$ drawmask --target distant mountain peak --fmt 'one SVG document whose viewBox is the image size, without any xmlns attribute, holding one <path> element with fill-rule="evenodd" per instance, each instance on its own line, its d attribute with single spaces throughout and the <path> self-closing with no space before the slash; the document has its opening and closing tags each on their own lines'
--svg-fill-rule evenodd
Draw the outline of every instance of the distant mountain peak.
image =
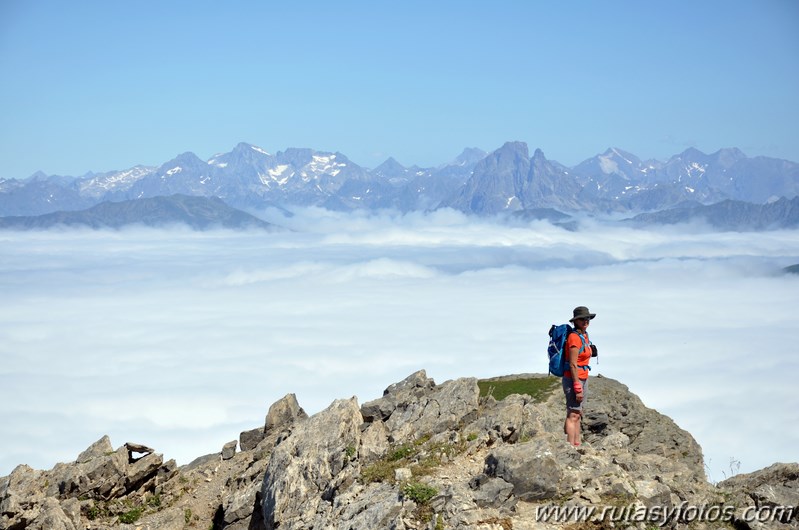
<svg viewBox="0 0 799 530">
<path fill-rule="evenodd" d="M 451 165 L 463 166 L 477 163 L 487 155 L 487 153 L 481 149 L 472 147 L 474 148 L 465 148 L 460 155 L 457 156 Z"/>
<path fill-rule="evenodd" d="M 405 171 L 407 168 L 401 164 L 393 157 L 390 157 L 374 169 L 379 173 L 394 172 L 401 171 Z"/>
<path fill-rule="evenodd" d="M 511 152 L 521 154 L 526 158 L 529 158 L 529 149 L 527 143 L 522 141 L 508 141 L 494 153 L 506 153 Z"/>
<path fill-rule="evenodd" d="M 267 151 L 257 146 L 245 142 L 241 142 L 236 145 L 232 151 L 232 153 L 249 155 L 253 152 L 257 153 L 262 155 L 271 156 Z"/>
</svg>

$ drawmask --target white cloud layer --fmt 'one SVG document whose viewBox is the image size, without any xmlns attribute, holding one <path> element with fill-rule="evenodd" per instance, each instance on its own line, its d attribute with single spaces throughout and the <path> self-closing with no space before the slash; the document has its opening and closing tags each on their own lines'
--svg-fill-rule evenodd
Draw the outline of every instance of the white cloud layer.
<svg viewBox="0 0 799 530">
<path fill-rule="evenodd" d="M 799 298 L 799 277 L 779 274 L 782 267 L 799 262 L 799 231 L 718 234 L 684 227 L 655 232 L 589 222 L 573 233 L 542 222 L 509 225 L 489 220 L 476 220 L 448 210 L 427 214 L 344 214 L 308 209 L 287 220 L 275 212 L 264 214 L 296 231 L 279 234 L 142 230 L 119 231 L 0 232 L 0 430 L 0 476 L 22 463 L 46 470 L 59 461 L 71 461 L 92 442 L 108 433 L 116 447 L 128 441 L 147 444 L 183 465 L 198 456 L 217 451 L 244 430 L 261 426 L 269 404 L 292 391 L 309 414 L 319 411 L 336 398 L 357 395 L 361 402 L 379 397 L 386 386 L 423 367 L 438 382 L 461 376 L 483 377 L 546 370 L 546 333 L 550 324 L 568 320 L 575 305 L 586 305 L 599 314 L 590 331 L 600 350 L 598 372 L 628 385 L 648 405 L 668 415 L 697 438 L 704 450 L 711 480 L 724 479 L 731 457 L 741 462 L 741 472 L 795 459 L 799 426 L 791 375 L 799 369 L 793 338 L 799 330 L 793 311 Z"/>
</svg>

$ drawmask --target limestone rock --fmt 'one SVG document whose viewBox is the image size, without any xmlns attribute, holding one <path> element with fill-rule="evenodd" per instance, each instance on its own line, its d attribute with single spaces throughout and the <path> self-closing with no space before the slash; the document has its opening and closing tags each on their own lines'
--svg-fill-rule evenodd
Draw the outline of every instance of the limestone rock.
<svg viewBox="0 0 799 530">
<path fill-rule="evenodd" d="M 437 385 L 421 370 L 388 387 L 382 396 L 359 407 L 356 399 L 338 400 L 309 419 L 291 393 L 271 405 L 263 427 L 240 434 L 240 453 L 231 441 L 222 450 L 179 468 L 173 460 L 167 462 L 150 447 L 130 442 L 114 450 L 108 437 L 101 437 L 70 463 L 61 463 L 46 472 L 19 465 L 8 477 L 0 477 L 0 529 L 106 530 L 113 528 L 176 530 L 213 527 L 227 530 L 362 529 L 427 530 L 444 527 L 450 530 L 555 528 L 536 519 L 536 510 L 542 506 L 657 506 L 737 504 L 735 526 L 742 529 L 797 528 L 799 511 L 783 512 L 767 523 L 745 518 L 745 509 L 763 511 L 799 505 L 799 464 L 782 464 L 725 481 L 716 488 L 704 478 L 699 445 L 670 419 L 648 408 L 622 384 L 604 377 L 593 378 L 584 424 L 584 443 L 576 449 L 568 444 L 563 433 L 564 403 L 559 389 L 540 399 L 515 394 L 498 401 L 492 397 L 480 398 L 475 378 L 462 378 Z M 683 521 L 671 521 L 671 528 L 682 528 Z"/>
<path fill-rule="evenodd" d="M 777 463 L 766 468 L 752 473 L 737 475 L 719 483 L 719 488 L 727 492 L 740 507 L 736 512 L 736 526 L 742 528 L 799 528 L 799 463 Z M 773 513 L 774 521 L 767 521 L 769 525 L 757 521 L 758 517 L 751 517 L 759 515 L 761 519 L 768 520 Z"/>
<path fill-rule="evenodd" d="M 432 389 L 435 385 L 434 381 L 426 376 L 426 372 L 423 369 L 412 374 L 402 381 L 391 385 L 385 389 L 382 397 L 372 401 L 367 402 L 362 405 L 361 410 L 364 420 L 368 422 L 372 422 L 378 420 L 387 420 L 393 413 L 401 403 L 415 398 L 419 398 L 423 396 Z"/>
<path fill-rule="evenodd" d="M 381 418 L 390 434 L 390 440 L 395 442 L 413 439 L 425 434 L 436 433 L 453 428 L 463 422 L 472 421 L 476 418 L 479 402 L 479 389 L 475 378 L 465 378 L 446 382 L 437 386 L 428 378 L 423 370 L 413 374 L 401 382 L 387 388 L 382 398 L 366 403 L 361 409 L 365 421 L 374 421 Z"/>
<path fill-rule="evenodd" d="M 486 467 L 485 472 L 488 476 L 499 478 L 513 486 L 513 493 L 517 498 L 527 501 L 549 499 L 571 492 L 571 488 L 563 484 L 565 458 L 559 458 L 559 453 L 566 451 L 566 445 L 561 443 L 559 448 L 549 439 L 542 439 L 520 444 L 502 446 L 490 453 L 486 459 Z"/>
<path fill-rule="evenodd" d="M 279 528 L 313 528 L 317 517 L 326 520 L 332 510 L 332 502 L 354 479 L 361 467 L 352 458 L 360 443 L 362 417 L 356 398 L 346 400 L 337 400 L 326 409 L 296 427 L 291 436 L 283 441 L 276 447 L 270 458 L 262 489 L 263 517 L 267 529 Z"/>
<path fill-rule="evenodd" d="M 295 421 L 306 419 L 307 415 L 298 402 L 295 394 L 289 393 L 271 405 L 266 415 L 263 428 L 254 429 L 246 431 L 240 433 L 239 444 L 241 451 L 249 451 L 254 449 L 266 438 L 272 434 L 284 431 L 290 428 Z"/>
<path fill-rule="evenodd" d="M 106 501 L 132 493 L 143 488 L 153 489 L 161 480 L 166 480 L 174 471 L 174 464 L 164 467 L 162 456 L 151 452 L 140 458 L 133 458 L 132 452 L 153 451 L 137 444 L 127 444 L 114 451 L 107 436 L 103 436 L 79 455 L 75 462 L 68 464 L 57 464 L 51 471 L 37 471 L 25 466 L 19 466 L 7 477 L 0 481 L 0 527 L 19 527 L 48 529 L 53 528 L 69 530 L 83 528 L 78 500 L 86 498 Z"/>
<path fill-rule="evenodd" d="M 238 443 L 236 440 L 234 440 L 227 443 L 223 445 L 221 456 L 222 460 L 229 460 L 235 456 Z"/>
<path fill-rule="evenodd" d="M 240 432 L 239 443 L 241 451 L 249 451 L 255 448 L 266 436 L 263 428 L 258 428 Z"/>
<path fill-rule="evenodd" d="M 264 432 L 269 433 L 270 431 L 282 429 L 290 425 L 299 419 L 304 419 L 308 417 L 304 410 L 300 407 L 295 394 L 290 393 L 285 396 L 271 405 L 265 419 Z"/>
<path fill-rule="evenodd" d="M 77 457 L 76 462 L 80 464 L 86 463 L 97 458 L 103 457 L 113 452 L 114 451 L 109 437 L 106 435 L 91 445 Z"/>
</svg>

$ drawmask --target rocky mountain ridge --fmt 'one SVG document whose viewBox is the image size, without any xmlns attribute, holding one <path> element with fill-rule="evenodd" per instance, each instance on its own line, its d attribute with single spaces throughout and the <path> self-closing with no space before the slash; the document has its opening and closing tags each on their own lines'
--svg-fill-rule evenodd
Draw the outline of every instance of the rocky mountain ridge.
<svg viewBox="0 0 799 530">
<path fill-rule="evenodd" d="M 556 378 L 538 375 L 520 375 L 481 381 L 467 377 L 437 384 L 421 370 L 388 387 L 380 398 L 360 404 L 356 397 L 336 400 L 327 408 L 309 418 L 291 393 L 270 406 L 263 426 L 243 433 L 217 452 L 180 467 L 141 444 L 127 443 L 115 450 L 104 436 L 73 461 L 42 472 L 22 465 L 0 480 L 0 529 L 168 529 L 199 528 L 264 530 L 281 529 L 477 529 L 492 530 L 561 528 L 569 521 L 571 528 L 653 528 L 797 528 L 799 497 L 799 464 L 779 464 L 714 485 L 707 482 L 703 469 L 701 449 L 692 436 L 666 417 L 646 406 L 622 384 L 600 376 L 592 380 L 591 402 L 584 423 L 584 443 L 576 448 L 568 445 L 563 434 L 563 398 Z M 567 521 L 552 509 L 594 509 L 579 520 Z M 509 382 L 517 387 L 508 396 L 499 395 Z M 651 519 L 635 519 L 636 509 Z"/>
<path fill-rule="evenodd" d="M 317 206 L 339 210 L 391 208 L 402 211 L 427 210 L 447 206 L 472 214 L 485 215 L 550 208 L 567 213 L 649 212 L 667 209 L 688 201 L 704 205 L 730 200 L 761 204 L 799 195 L 799 163 L 763 157 L 750 158 L 736 148 L 722 149 L 709 155 L 690 148 L 664 162 L 641 159 L 614 147 L 571 168 L 549 159 L 537 148 L 531 157 L 524 142 L 509 142 L 490 153 L 468 148 L 451 163 L 434 168 L 406 167 L 391 158 L 372 170 L 359 166 L 340 153 L 322 152 L 307 148 L 291 148 L 273 155 L 253 145 L 240 143 L 230 152 L 219 154 L 205 161 L 188 151 L 157 167 L 135 166 L 129 169 L 79 177 L 49 176 L 38 173 L 24 180 L 0 180 L 0 216 L 32 215 L 87 208 L 104 201 L 118 201 L 179 194 L 220 198 L 233 207 L 241 209 L 261 209 L 271 206 Z"/>
</svg>

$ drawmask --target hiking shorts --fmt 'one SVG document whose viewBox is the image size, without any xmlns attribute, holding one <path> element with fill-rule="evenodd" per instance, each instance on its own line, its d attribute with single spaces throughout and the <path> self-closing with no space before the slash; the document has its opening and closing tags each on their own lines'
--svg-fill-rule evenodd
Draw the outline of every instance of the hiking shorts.
<svg viewBox="0 0 799 530">
<path fill-rule="evenodd" d="M 585 404 L 587 396 L 587 379 L 579 379 L 583 387 L 583 398 L 581 403 L 576 400 L 576 394 L 573 388 L 573 379 L 566 377 L 562 377 L 562 384 L 566 400 L 567 411 L 572 410 L 579 412 L 583 411 L 581 407 Z"/>
</svg>

